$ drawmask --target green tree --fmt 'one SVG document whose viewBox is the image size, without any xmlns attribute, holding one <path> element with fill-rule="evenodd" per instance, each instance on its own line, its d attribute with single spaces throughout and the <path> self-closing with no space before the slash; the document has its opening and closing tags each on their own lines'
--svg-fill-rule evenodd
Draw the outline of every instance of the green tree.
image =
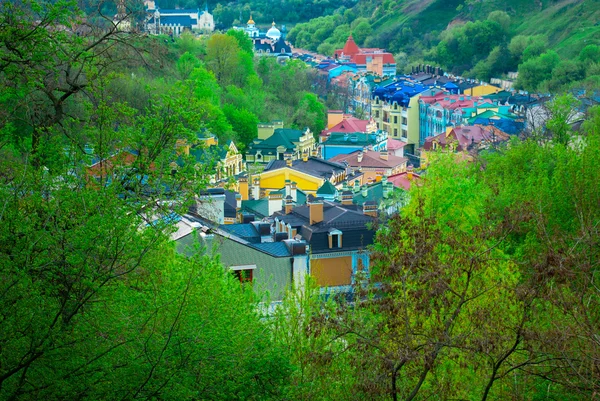
<svg viewBox="0 0 600 401">
<path fill-rule="evenodd" d="M 244 109 L 231 105 L 224 105 L 223 110 L 235 133 L 236 133 L 237 145 L 240 151 L 243 152 L 246 148 L 258 135 L 258 118 L 252 113 Z"/>
<path fill-rule="evenodd" d="M 235 79 L 235 74 L 238 70 L 240 59 L 240 48 L 238 44 L 238 40 L 231 35 L 219 34 L 218 33 L 211 36 L 207 43 L 207 49 L 206 62 L 207 66 L 214 74 L 218 82 L 222 86 L 232 83 Z"/>
<path fill-rule="evenodd" d="M 307 127 L 312 131 L 314 135 L 318 135 L 325 127 L 326 121 L 326 113 L 325 106 L 321 103 L 316 95 L 309 93 L 305 93 L 299 104 L 298 108 L 294 116 L 293 121 L 294 125 L 300 129 L 307 128 Z"/>
</svg>

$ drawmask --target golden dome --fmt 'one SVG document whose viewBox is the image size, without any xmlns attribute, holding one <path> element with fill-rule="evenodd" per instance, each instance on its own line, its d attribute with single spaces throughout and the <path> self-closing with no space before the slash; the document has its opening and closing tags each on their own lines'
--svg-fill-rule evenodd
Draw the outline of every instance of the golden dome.
<svg viewBox="0 0 600 401">
<path fill-rule="evenodd" d="M 253 20 L 252 15 L 250 15 L 250 18 L 247 23 L 249 26 L 250 24 L 254 25 L 255 23 Z"/>
</svg>

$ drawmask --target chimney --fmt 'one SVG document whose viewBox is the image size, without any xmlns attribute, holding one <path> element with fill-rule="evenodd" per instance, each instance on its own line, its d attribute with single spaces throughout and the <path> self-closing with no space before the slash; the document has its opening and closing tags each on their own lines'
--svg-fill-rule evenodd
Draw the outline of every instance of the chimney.
<svg viewBox="0 0 600 401">
<path fill-rule="evenodd" d="M 242 198 L 241 194 L 237 193 L 236 195 L 235 193 L 236 203 L 236 210 L 238 213 L 241 208 Z"/>
<path fill-rule="evenodd" d="M 287 158 L 286 161 L 286 166 L 288 167 L 292 167 L 293 161 L 291 158 Z"/>
<path fill-rule="evenodd" d="M 408 165 L 407 168 L 407 178 L 408 180 L 412 180 L 413 178 L 413 171 L 414 169 L 412 165 Z"/>
<path fill-rule="evenodd" d="M 376 201 L 368 201 L 363 204 L 363 214 L 366 215 L 373 217 L 377 217 L 378 213 L 377 212 L 377 205 Z"/>
<path fill-rule="evenodd" d="M 260 199 L 260 176 L 253 178 L 253 183 L 251 191 L 252 197 L 252 198 L 256 200 Z"/>
<path fill-rule="evenodd" d="M 352 205 L 353 203 L 353 195 L 351 191 L 347 190 L 343 192 L 342 191 L 341 200 L 341 204 L 344 205 Z"/>
<path fill-rule="evenodd" d="M 361 188 L 361 193 L 363 197 L 367 197 L 368 195 L 368 187 L 367 185 L 363 185 Z"/>
<path fill-rule="evenodd" d="M 269 216 L 273 215 L 276 212 L 281 211 L 282 207 L 282 194 L 280 193 L 270 193 L 268 196 L 268 210 Z"/>
<path fill-rule="evenodd" d="M 381 151 L 380 152 L 380 159 L 387 161 L 388 159 L 388 152 L 387 150 L 383 150 Z"/>
<path fill-rule="evenodd" d="M 297 183 L 295 182 L 291 182 L 290 187 L 290 195 L 294 201 L 295 202 L 297 202 Z"/>
<path fill-rule="evenodd" d="M 248 200 L 249 198 L 249 192 L 248 177 L 244 175 L 238 177 L 238 184 L 239 182 L 238 189 L 240 194 L 242 198 L 242 200 Z"/>
<path fill-rule="evenodd" d="M 361 151 L 360 150 L 357 156 L 357 162 L 360 163 L 362 162 L 363 158 L 363 152 Z"/>
<path fill-rule="evenodd" d="M 311 156 L 314 157 L 318 157 L 318 150 L 319 149 L 315 148 L 311 150 Z"/>
<path fill-rule="evenodd" d="M 309 195 L 307 202 L 309 209 L 309 224 L 311 225 L 323 222 L 323 205 L 322 198 L 317 198 L 313 196 Z"/>
<path fill-rule="evenodd" d="M 309 155 L 308 152 L 303 152 L 302 155 L 302 160 L 303 162 L 307 162 L 308 160 Z"/>
<path fill-rule="evenodd" d="M 289 195 L 285 197 L 285 214 L 287 214 L 291 213 L 294 207 L 294 202 L 293 198 Z"/>
</svg>

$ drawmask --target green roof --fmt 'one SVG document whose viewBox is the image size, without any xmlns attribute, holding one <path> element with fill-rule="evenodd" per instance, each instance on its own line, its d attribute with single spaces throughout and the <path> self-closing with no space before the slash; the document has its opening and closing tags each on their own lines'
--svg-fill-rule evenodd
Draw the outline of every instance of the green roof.
<svg viewBox="0 0 600 401">
<path fill-rule="evenodd" d="M 277 128 L 272 135 L 264 140 L 250 144 L 248 147 L 247 153 L 254 154 L 258 150 L 276 150 L 279 146 L 283 146 L 288 150 L 293 150 L 295 147 L 294 142 L 299 142 L 300 137 L 305 133 L 303 131 L 283 128 Z"/>
<path fill-rule="evenodd" d="M 324 184 L 316 191 L 317 195 L 335 195 L 337 191 L 337 190 L 333 184 L 327 180 L 325 180 Z"/>
</svg>

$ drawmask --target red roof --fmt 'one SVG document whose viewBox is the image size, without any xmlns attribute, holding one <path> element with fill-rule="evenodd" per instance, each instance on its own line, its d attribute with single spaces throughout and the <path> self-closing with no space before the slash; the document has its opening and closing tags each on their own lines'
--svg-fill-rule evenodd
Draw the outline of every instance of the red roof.
<svg viewBox="0 0 600 401">
<path fill-rule="evenodd" d="M 491 105 L 495 104 L 491 100 L 483 98 L 479 96 L 471 96 L 460 94 L 452 95 L 441 93 L 433 96 L 421 96 L 419 100 L 427 104 L 434 104 L 446 109 L 470 108 L 475 106 L 476 101 L 478 106 L 483 105 Z"/>
<path fill-rule="evenodd" d="M 347 40 L 346 44 L 342 50 L 344 54 L 344 55 L 351 56 L 360 53 L 361 51 L 357 44 L 355 42 L 352 36 L 350 35 Z"/>
<path fill-rule="evenodd" d="M 365 152 L 355 151 L 349 154 L 340 154 L 328 160 L 328 161 L 341 163 L 342 162 L 347 162 L 348 166 L 354 168 L 362 167 L 367 168 L 380 168 L 385 169 L 398 167 L 406 164 L 408 160 L 407 158 L 396 156 L 388 153 L 387 160 L 381 159 L 381 152 L 369 151 Z M 360 162 L 358 161 L 359 157 L 360 153 L 362 158 Z"/>
<path fill-rule="evenodd" d="M 397 140 L 389 138 L 388 137 L 387 144 L 387 149 L 390 150 L 395 150 L 403 148 L 403 147 L 408 143 Z"/>
<path fill-rule="evenodd" d="M 412 179 L 408 179 L 408 172 L 403 172 L 398 174 L 387 177 L 387 181 L 393 183 L 395 187 L 402 188 L 406 190 L 410 189 L 411 184 L 419 182 L 420 178 L 418 174 L 413 173 Z"/>
<path fill-rule="evenodd" d="M 424 150 L 433 150 L 433 142 L 437 142 L 440 147 L 444 148 L 451 142 L 457 142 L 456 151 L 468 150 L 469 146 L 473 145 L 477 145 L 483 142 L 499 142 L 506 141 L 510 138 L 509 135 L 502 132 L 491 127 L 484 127 L 477 125 L 473 126 L 462 126 L 453 128 L 449 133 L 445 132 L 435 136 L 427 138 L 423 146 Z"/>
<path fill-rule="evenodd" d="M 383 64 L 396 64 L 395 60 L 392 54 L 381 49 L 377 48 L 359 48 L 352 37 L 350 35 L 343 49 L 337 49 L 334 53 L 337 59 L 342 56 L 349 57 L 351 62 L 361 65 L 365 65 L 367 57 L 378 58 L 382 58 Z"/>
<path fill-rule="evenodd" d="M 361 120 L 353 116 L 349 116 L 344 118 L 341 122 L 337 124 L 330 129 L 323 130 L 321 133 L 322 136 L 326 136 L 333 132 L 350 133 L 357 133 L 355 132 L 366 133 L 367 131 L 367 126 L 370 122 L 367 120 Z"/>
</svg>

